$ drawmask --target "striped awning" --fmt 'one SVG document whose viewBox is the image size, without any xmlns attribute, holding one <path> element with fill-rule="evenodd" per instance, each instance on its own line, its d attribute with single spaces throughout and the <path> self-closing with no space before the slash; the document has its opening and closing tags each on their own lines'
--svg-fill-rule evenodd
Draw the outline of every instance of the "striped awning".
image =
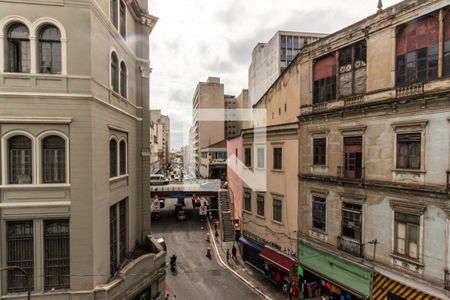
<svg viewBox="0 0 450 300">
<path fill-rule="evenodd" d="M 373 287 L 373 300 L 385 300 L 396 299 L 419 300 L 440 300 L 440 298 L 432 296 L 426 293 L 420 291 L 408 286 L 402 284 L 378 273 L 375 273 Z"/>
</svg>

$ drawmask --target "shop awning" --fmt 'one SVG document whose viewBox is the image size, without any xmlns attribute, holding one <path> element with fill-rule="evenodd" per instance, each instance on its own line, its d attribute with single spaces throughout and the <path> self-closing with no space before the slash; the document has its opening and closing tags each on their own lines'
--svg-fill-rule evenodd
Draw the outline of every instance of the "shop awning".
<svg viewBox="0 0 450 300">
<path fill-rule="evenodd" d="M 252 241 L 247 239 L 246 238 L 241 236 L 239 239 L 239 241 L 246 245 L 252 248 L 257 252 L 261 252 L 262 248 L 262 246 L 261 246 L 255 242 Z"/>
<path fill-rule="evenodd" d="M 296 263 L 294 259 L 287 255 L 283 253 L 268 246 L 264 246 L 260 254 L 260 257 L 271 265 L 272 265 L 285 272 L 289 273 L 294 265 Z"/>
</svg>

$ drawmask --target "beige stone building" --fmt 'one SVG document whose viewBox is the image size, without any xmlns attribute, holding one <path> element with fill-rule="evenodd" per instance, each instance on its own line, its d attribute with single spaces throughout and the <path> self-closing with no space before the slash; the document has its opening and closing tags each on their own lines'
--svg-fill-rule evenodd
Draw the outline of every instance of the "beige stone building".
<svg viewBox="0 0 450 300">
<path fill-rule="evenodd" d="M 170 142 L 170 119 L 167 115 L 163 115 L 160 109 L 151 109 L 150 112 L 150 125 L 153 126 L 153 130 L 155 134 L 158 154 L 159 169 L 164 169 L 168 166 L 169 162 Z"/>
<path fill-rule="evenodd" d="M 426 1 L 406 0 L 326 37 L 304 49 L 288 69 L 295 69 L 300 84 L 299 149 L 299 233 L 298 257 L 302 279 L 308 283 L 322 279 L 329 283 L 319 291 L 323 295 L 332 293 L 353 299 L 371 297 L 375 299 L 449 299 L 450 278 L 449 223 L 450 102 L 449 98 L 450 8 L 447 1 L 438 0 Z M 376 254 L 374 273 L 371 268 Z"/>
<path fill-rule="evenodd" d="M 193 160 L 195 173 L 198 177 L 200 170 L 200 149 L 218 142 L 224 139 L 225 128 L 224 115 L 222 115 L 222 118 L 216 121 L 204 120 L 209 118 L 207 109 L 217 110 L 223 112 L 225 107 L 224 92 L 224 85 L 220 82 L 220 78 L 214 77 L 209 77 L 206 82 L 199 82 L 197 86 L 192 100 L 193 114 L 193 126 L 192 130 L 193 148 Z"/>
<path fill-rule="evenodd" d="M 165 253 L 147 237 L 150 232 L 149 183 L 150 168 L 149 159 L 149 35 L 158 18 L 149 15 L 147 1 L 139 0 L 31 1 L 0 1 L 0 265 L 20 265 L 29 275 L 32 299 L 132 299 L 145 292 L 155 297 L 164 290 Z M 25 299 L 27 289 L 25 278 L 15 271 L 8 271 L 0 280 L 2 298 Z"/>
</svg>

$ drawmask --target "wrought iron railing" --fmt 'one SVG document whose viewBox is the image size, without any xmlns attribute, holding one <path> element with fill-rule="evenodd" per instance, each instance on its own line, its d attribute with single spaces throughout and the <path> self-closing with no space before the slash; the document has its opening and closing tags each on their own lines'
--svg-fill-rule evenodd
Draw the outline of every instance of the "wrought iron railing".
<svg viewBox="0 0 450 300">
<path fill-rule="evenodd" d="M 344 238 L 338 235 L 337 242 L 338 249 L 346 252 L 358 257 L 363 257 L 363 245 L 361 242 Z"/>
</svg>

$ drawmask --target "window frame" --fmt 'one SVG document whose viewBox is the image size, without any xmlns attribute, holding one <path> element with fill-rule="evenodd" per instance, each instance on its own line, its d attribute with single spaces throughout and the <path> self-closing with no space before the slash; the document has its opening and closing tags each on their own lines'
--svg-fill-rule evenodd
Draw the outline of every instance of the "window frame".
<svg viewBox="0 0 450 300">
<path fill-rule="evenodd" d="M 281 146 L 273 146 L 272 151 L 273 162 L 272 165 L 272 170 L 277 171 L 282 171 L 283 169 L 283 147 Z"/>
<path fill-rule="evenodd" d="M 251 191 L 245 190 L 244 189 L 243 196 L 244 203 L 243 208 L 244 212 L 250 213 L 251 215 L 252 211 L 252 195 Z"/>
<path fill-rule="evenodd" d="M 263 194 L 259 194 L 259 192 L 256 196 L 256 215 L 263 218 L 265 217 L 265 195 Z"/>
<path fill-rule="evenodd" d="M 265 156 L 265 146 L 264 146 L 261 145 L 256 147 L 256 157 L 257 159 L 256 164 L 256 168 L 259 169 L 265 169 L 265 165 L 266 161 Z M 260 158 L 260 154 L 262 150 L 262 159 Z"/>
<path fill-rule="evenodd" d="M 120 64 L 118 56 L 116 52 L 115 51 L 111 51 L 110 58 L 110 89 L 115 93 L 119 94 L 120 90 Z"/>
<path fill-rule="evenodd" d="M 360 203 L 356 203 L 348 201 L 342 201 L 341 210 L 341 236 L 346 239 L 353 240 L 351 241 L 356 241 L 361 244 L 363 239 L 363 232 L 364 228 L 363 227 L 364 223 L 363 222 L 363 205 Z M 344 234 L 344 227 L 346 227 L 345 216 L 344 215 L 344 211 L 355 214 L 359 215 L 359 226 L 353 225 L 354 228 L 346 226 L 350 229 L 359 232 L 359 239 L 354 237 L 349 236 Z M 358 209 L 351 208 L 350 206 L 360 206 L 360 208 Z M 344 206 L 348 205 L 348 207 Z M 356 228 L 357 230 L 354 229 Z"/>
<path fill-rule="evenodd" d="M 327 138 L 325 137 L 313 137 L 312 140 L 313 150 L 312 148 L 313 156 L 313 165 L 316 166 L 326 166 L 327 164 Z M 316 155 L 319 155 L 316 150 L 317 150 L 319 145 L 324 147 L 320 156 L 324 159 L 322 160 L 318 158 L 321 158 Z M 323 144 L 317 145 L 316 143 L 320 142 L 319 141 Z"/>
<path fill-rule="evenodd" d="M 313 65 L 312 84 L 313 91 L 312 104 L 318 104 L 332 102 L 337 100 L 337 81 L 338 69 L 337 71 L 338 63 L 336 57 L 333 52 L 324 56 L 318 58 L 314 61 Z M 332 74 L 331 76 L 318 79 L 315 79 L 315 75 L 318 70 L 316 70 L 316 66 L 321 62 L 330 58 L 334 58 L 334 70 L 331 70 Z"/>
<path fill-rule="evenodd" d="M 128 70 L 126 65 L 124 61 L 122 60 L 119 65 L 119 86 L 120 94 L 122 97 L 126 99 L 128 96 Z"/>
<path fill-rule="evenodd" d="M 413 260 L 418 261 L 421 259 L 421 249 L 422 227 L 422 215 L 414 213 L 410 213 L 401 211 L 394 211 L 394 232 L 393 241 L 394 239 L 393 248 L 394 254 Z M 410 256 L 410 248 L 409 250 L 410 242 L 410 226 L 408 225 L 416 226 L 417 232 L 416 249 L 417 257 Z M 398 236 L 398 227 L 399 223 L 403 223 L 405 226 L 404 249 L 404 253 L 400 253 L 398 247 L 399 247 L 398 242 L 399 237 Z M 411 217 L 412 216 L 418 219 L 416 223 L 405 221 L 406 220 L 399 221 L 397 215 L 402 215 Z"/>
<path fill-rule="evenodd" d="M 272 220 L 273 222 L 281 224 L 283 221 L 283 199 L 280 197 L 272 195 Z M 278 212 L 279 210 L 279 219 L 276 218 L 276 212 Z"/>
<path fill-rule="evenodd" d="M 244 147 L 244 162 L 246 167 L 251 168 L 252 166 L 252 148 L 250 147 Z"/>
<path fill-rule="evenodd" d="M 31 31 L 29 26 L 25 23 L 20 20 L 15 20 L 7 25 L 5 32 L 5 41 L 4 48 L 5 52 L 4 59 L 5 57 L 4 71 L 10 73 L 31 73 L 33 66 L 32 67 L 33 60 L 32 58 L 34 54 L 31 51 Z M 18 26 L 22 26 L 26 28 L 28 34 L 27 38 L 10 38 L 9 36 L 13 29 L 13 28 Z M 28 64 L 24 70 L 22 64 L 22 59 L 21 51 L 25 47 L 28 52 L 28 57 L 26 60 Z M 12 44 L 16 44 L 15 47 L 18 47 L 15 52 L 19 51 L 18 55 L 13 56 L 17 56 L 15 60 L 14 67 L 11 58 L 12 54 Z M 22 43 L 28 43 L 24 46 Z M 16 45 L 20 42 L 20 46 Z"/>
<path fill-rule="evenodd" d="M 119 13 L 118 9 L 119 1 L 121 0 L 110 0 L 109 3 L 110 12 L 109 17 L 111 23 L 118 31 L 119 25 Z"/>
<path fill-rule="evenodd" d="M 118 162 L 119 160 L 119 169 L 118 176 L 128 175 L 128 144 L 124 137 L 119 140 L 118 146 L 119 150 Z M 123 144 L 125 145 L 123 150 L 122 148 L 121 148 Z M 124 157 L 121 156 L 124 155 Z M 123 162 L 122 160 L 123 157 Z M 122 168 L 123 166 L 123 170 Z"/>
<path fill-rule="evenodd" d="M 40 178 L 39 182 L 43 184 L 63 184 L 68 182 L 68 177 L 67 179 L 68 173 L 68 139 L 63 135 L 59 133 L 46 132 L 45 135 L 38 137 L 39 144 L 39 148 L 40 152 L 38 152 L 38 156 L 40 160 L 39 164 L 41 169 L 39 173 L 40 173 Z M 51 137 L 56 137 L 62 140 L 64 144 L 64 156 L 63 160 L 64 164 L 62 170 L 63 168 L 63 181 L 46 181 L 45 176 L 46 167 L 45 166 L 46 161 L 45 160 L 45 140 Z"/>
<path fill-rule="evenodd" d="M 311 215 L 312 219 L 311 226 L 312 229 L 317 231 L 326 232 L 327 228 L 327 224 L 326 220 L 327 216 L 327 212 L 326 207 L 327 207 L 326 202 L 326 197 L 320 196 L 312 195 L 311 204 Z M 324 215 L 317 216 L 315 213 L 315 204 L 323 206 L 321 213 Z M 318 218 L 323 218 L 323 220 L 319 220 L 319 222 L 323 223 L 323 228 L 315 226 L 315 220 L 318 216 Z"/>
<path fill-rule="evenodd" d="M 5 164 L 6 168 L 2 168 L 3 170 L 3 180 L 5 184 L 12 185 L 23 185 L 34 184 L 36 181 L 36 175 L 35 177 L 36 169 L 36 160 L 35 151 L 36 147 L 35 142 L 35 138 L 30 134 L 26 132 L 22 131 L 14 131 L 7 135 L 2 138 L 4 147 L 3 156 L 4 154 L 3 161 Z M 11 151 L 10 144 L 10 140 L 14 138 L 19 136 L 23 136 L 30 140 L 30 171 L 29 169 L 30 182 L 28 183 L 13 182 L 11 176 L 12 178 Z"/>
<path fill-rule="evenodd" d="M 62 74 L 63 66 L 62 33 L 58 26 L 50 23 L 46 23 L 39 27 L 37 41 L 38 41 L 38 45 L 37 49 L 39 54 L 38 57 L 39 59 L 37 68 L 40 74 L 58 74 L 58 75 Z M 43 71 L 42 67 L 43 57 L 43 43 L 47 43 L 51 44 L 51 71 L 47 72 Z M 59 39 L 57 40 L 45 40 L 41 37 L 44 31 L 51 27 L 58 31 Z M 55 66 L 53 66 L 54 57 L 53 56 L 53 47 L 59 44 L 59 66 Z M 52 69 L 55 67 L 57 70 Z"/>
<path fill-rule="evenodd" d="M 109 178 L 115 178 L 119 176 L 118 162 L 119 162 L 118 158 L 119 154 L 119 144 L 118 140 L 116 136 L 111 136 L 109 140 L 109 157 Z M 114 159 L 111 154 L 113 153 L 111 147 L 111 143 L 114 142 L 115 144 L 115 154 Z"/>
<path fill-rule="evenodd" d="M 127 30 L 127 6 L 124 0 L 118 0 L 119 3 L 118 4 L 119 8 L 118 11 L 119 18 L 118 16 L 118 30 L 123 39 L 126 40 Z M 123 10 L 122 12 L 122 8 L 123 6 Z M 123 11 L 123 15 L 122 13 Z"/>
</svg>

